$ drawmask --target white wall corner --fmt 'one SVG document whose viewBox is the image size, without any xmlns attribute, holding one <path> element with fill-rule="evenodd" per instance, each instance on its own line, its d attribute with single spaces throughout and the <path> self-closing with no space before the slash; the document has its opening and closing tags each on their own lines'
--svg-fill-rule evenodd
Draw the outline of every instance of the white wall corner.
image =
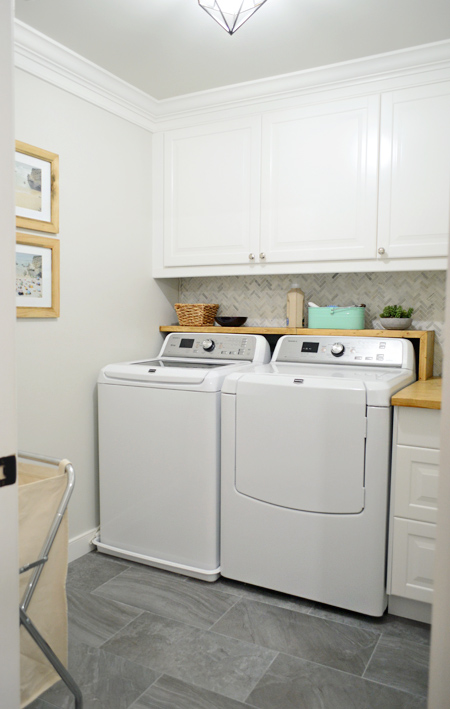
<svg viewBox="0 0 450 709">
<path fill-rule="evenodd" d="M 155 116 L 157 101 L 147 94 L 124 81 L 22 22 L 16 19 L 14 25 L 15 66 L 20 69 L 85 100 L 151 132 L 155 131 Z"/>
<path fill-rule="evenodd" d="M 99 526 L 77 536 L 69 539 L 68 558 L 69 563 L 86 554 L 95 549 L 95 546 L 92 541 L 97 535 L 99 531 Z"/>
</svg>

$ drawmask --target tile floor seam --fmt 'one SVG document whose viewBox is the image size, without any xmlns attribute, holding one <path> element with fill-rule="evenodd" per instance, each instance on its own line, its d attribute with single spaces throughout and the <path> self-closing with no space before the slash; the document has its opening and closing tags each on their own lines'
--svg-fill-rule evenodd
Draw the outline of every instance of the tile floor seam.
<svg viewBox="0 0 450 709">
<path fill-rule="evenodd" d="M 173 680 L 181 682 L 187 685 L 195 688 L 201 690 L 211 693 L 238 703 L 245 704 L 245 700 L 236 699 L 225 694 L 216 689 L 213 690 L 206 687 L 191 680 L 181 680 L 180 678 L 173 675 L 168 672 L 163 672 L 158 679 L 160 679 L 164 676 Z M 171 690 L 175 695 L 182 697 L 183 695 L 173 690 Z M 255 686 L 256 686 L 262 677 L 257 680 Z M 157 680 L 156 681 L 149 686 L 153 686 Z M 267 669 L 266 671 L 262 676 L 266 675 Z M 127 708 L 128 709 L 132 709 L 132 706 Z M 149 687 L 144 691 L 148 691 Z M 269 663 L 272 664 L 273 660 Z M 253 706 L 252 704 L 247 706 Z M 256 706 L 255 709 L 259 709 Z M 251 692 L 250 693 L 246 696 L 249 696 Z"/>
<path fill-rule="evenodd" d="M 230 608 L 229 608 L 218 618 L 214 621 L 214 622 L 207 630 L 211 631 L 214 626 L 228 614 L 242 599 L 241 597 L 237 597 L 236 600 Z"/>
<path fill-rule="evenodd" d="M 413 692 L 403 688 L 396 685 L 388 684 L 371 678 L 365 677 L 361 677 L 365 682 L 369 682 L 376 685 L 388 688 L 389 689 L 393 689 L 399 692 L 403 692 L 409 696 L 415 697 L 420 699 L 427 698 L 428 691 L 424 694 L 417 694 L 417 692 Z"/>
<path fill-rule="evenodd" d="M 144 609 L 138 609 L 142 612 L 123 627 L 123 628 L 117 631 L 114 635 L 118 633 L 123 631 L 129 624 L 135 621 L 140 618 L 144 614 L 153 615 L 159 618 L 173 622 L 201 632 L 210 632 L 210 628 L 200 627 L 197 625 L 193 625 L 190 623 L 169 617 L 153 611 L 149 611 Z M 105 643 L 113 638 L 107 640 L 99 647 L 102 648 Z M 228 638 L 231 636 L 223 636 Z M 246 643 L 249 644 L 255 644 L 253 643 Z M 214 633 L 218 635 L 220 633 Z M 245 640 L 240 642 L 246 642 Z"/>
<path fill-rule="evenodd" d="M 363 675 L 353 673 L 333 666 L 328 665 L 295 655 L 292 655 L 289 653 L 277 650 L 278 654 L 284 655 L 295 660 L 308 663 L 317 666 L 343 674 L 365 680 L 366 681 L 371 681 L 361 676 Z"/>
<path fill-rule="evenodd" d="M 326 665 L 322 663 L 316 662 L 307 658 L 296 655 L 291 655 L 290 653 L 270 647 L 266 645 L 262 645 L 254 642 L 249 642 L 248 640 L 244 640 L 218 632 L 214 630 L 209 629 L 208 632 L 213 632 L 213 633 L 222 637 L 236 639 L 240 640 L 242 642 L 274 652 L 285 655 L 289 656 L 289 657 L 323 667 L 325 668 L 334 670 L 351 676 L 360 678 L 364 679 L 363 675 L 357 674 L 340 669 L 335 667 L 331 665 Z M 377 645 L 379 641 L 378 638 Z"/>
<path fill-rule="evenodd" d="M 110 581 L 122 575 L 126 570 L 130 568 L 131 567 L 125 567 L 124 569 L 117 574 L 106 581 L 103 582 L 93 589 L 87 592 L 92 594 Z M 69 591 L 70 589 L 70 580 L 67 585 L 68 589 Z"/>
<path fill-rule="evenodd" d="M 368 661 L 362 674 L 362 676 L 365 680 L 365 674 L 375 653 L 378 646 L 383 635 L 383 633 L 381 633 L 377 641 Z"/>
<path fill-rule="evenodd" d="M 114 639 L 117 634 L 121 632 L 133 622 L 139 619 L 146 611 L 141 610 L 141 612 L 133 618 L 129 620 L 126 624 L 114 632 L 109 638 L 105 639 L 101 645 L 97 646 L 93 646 L 88 643 L 90 647 L 97 649 L 103 649 L 103 645 L 108 642 Z M 108 652 L 107 649 L 103 651 Z M 114 652 L 109 654 L 115 654 Z M 140 663 L 135 663 L 138 664 Z"/>
<path fill-rule="evenodd" d="M 259 683 L 269 672 L 271 667 L 275 661 L 279 656 L 281 654 L 280 651 L 276 651 L 276 655 L 275 656 L 271 661 L 268 667 L 262 676 L 257 680 L 252 688 L 248 693 L 243 701 L 244 704 L 247 704 L 247 700 L 252 692 L 253 692 Z M 255 705 L 248 704 L 248 706 L 253 706 Z"/>
<path fill-rule="evenodd" d="M 165 674 L 161 672 L 161 674 L 157 676 L 139 696 L 135 698 L 129 706 L 124 709 L 131 709 L 151 687 Z"/>
</svg>

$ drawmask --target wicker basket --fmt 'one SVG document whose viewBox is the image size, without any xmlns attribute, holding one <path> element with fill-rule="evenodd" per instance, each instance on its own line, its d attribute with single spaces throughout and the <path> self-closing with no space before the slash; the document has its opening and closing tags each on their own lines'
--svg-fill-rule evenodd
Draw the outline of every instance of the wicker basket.
<svg viewBox="0 0 450 709">
<path fill-rule="evenodd" d="M 214 321 L 219 305 L 217 304 L 207 304 L 203 303 L 189 304 L 175 303 L 174 307 L 177 314 L 178 320 L 180 325 L 197 326 L 214 325 Z"/>
</svg>

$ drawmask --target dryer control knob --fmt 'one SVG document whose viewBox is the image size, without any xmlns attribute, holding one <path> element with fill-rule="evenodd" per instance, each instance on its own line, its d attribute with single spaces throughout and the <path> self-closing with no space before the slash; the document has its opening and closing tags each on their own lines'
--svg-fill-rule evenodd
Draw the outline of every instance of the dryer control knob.
<svg viewBox="0 0 450 709">
<path fill-rule="evenodd" d="M 342 356 L 343 355 L 345 350 L 345 346 L 341 343 L 334 343 L 331 347 L 331 352 L 333 356 L 338 357 Z"/>
<path fill-rule="evenodd" d="M 204 350 L 208 352 L 214 351 L 215 345 L 214 341 L 210 339 L 207 339 L 203 341 L 202 345 Z"/>
</svg>

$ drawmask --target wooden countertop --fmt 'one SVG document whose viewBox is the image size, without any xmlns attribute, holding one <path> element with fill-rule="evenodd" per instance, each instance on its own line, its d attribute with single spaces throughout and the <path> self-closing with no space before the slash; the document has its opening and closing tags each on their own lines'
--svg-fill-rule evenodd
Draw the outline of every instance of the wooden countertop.
<svg viewBox="0 0 450 709">
<path fill-rule="evenodd" d="M 434 409 L 441 409 L 442 383 L 442 378 L 434 377 L 423 381 L 417 381 L 409 386 L 400 391 L 392 397 L 391 401 L 392 405 L 411 407 Z"/>
</svg>

